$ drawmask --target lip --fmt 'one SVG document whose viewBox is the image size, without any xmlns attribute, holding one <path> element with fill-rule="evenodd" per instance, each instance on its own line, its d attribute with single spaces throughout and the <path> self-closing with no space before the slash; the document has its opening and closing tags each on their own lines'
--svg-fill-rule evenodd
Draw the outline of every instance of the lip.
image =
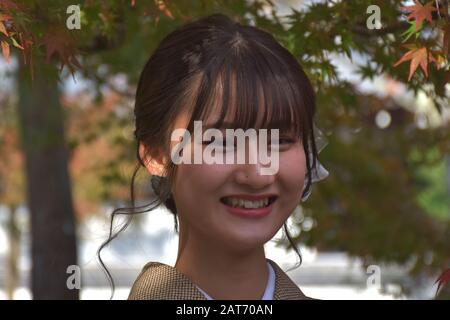
<svg viewBox="0 0 450 320">
<path fill-rule="evenodd" d="M 259 195 L 241 194 L 235 194 L 231 195 L 228 195 L 221 198 L 228 198 L 230 197 L 237 198 L 245 200 L 256 201 L 261 200 L 266 198 L 277 197 L 277 195 L 275 194 L 265 194 Z"/>
<path fill-rule="evenodd" d="M 277 199 L 277 196 L 273 195 L 230 195 L 229 197 L 234 197 L 247 200 L 255 201 L 263 199 L 268 197 L 271 198 L 276 197 L 267 207 L 259 208 L 245 209 L 247 208 L 232 207 L 227 205 L 221 201 L 221 203 L 226 209 L 231 214 L 247 218 L 260 218 L 266 216 L 270 214 Z"/>
</svg>

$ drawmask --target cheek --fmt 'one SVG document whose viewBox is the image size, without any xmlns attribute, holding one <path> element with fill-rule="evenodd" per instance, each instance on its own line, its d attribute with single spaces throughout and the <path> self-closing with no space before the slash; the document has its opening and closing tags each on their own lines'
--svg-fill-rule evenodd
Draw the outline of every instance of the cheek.
<svg viewBox="0 0 450 320">
<path fill-rule="evenodd" d="M 198 164 L 194 165 L 182 164 L 178 166 L 173 192 L 176 199 L 185 202 L 194 202 L 198 207 L 198 203 L 204 203 L 208 201 L 215 200 L 220 197 L 219 192 L 220 188 L 225 184 L 231 170 L 227 165 L 214 165 Z"/>
<path fill-rule="evenodd" d="M 226 165 L 208 165 L 199 164 L 195 165 L 179 165 L 176 175 L 173 193 L 179 216 L 183 220 L 185 224 L 190 226 L 197 230 L 217 230 L 221 229 L 221 224 L 217 225 L 217 222 L 213 219 L 211 214 L 217 210 L 219 200 L 222 195 L 221 191 L 226 183 L 231 171 Z"/>
<path fill-rule="evenodd" d="M 296 197 L 300 197 L 302 192 L 305 179 L 306 171 L 306 160 L 305 153 L 301 145 L 281 154 L 280 155 L 280 172 L 279 177 L 285 191 L 292 195 Z"/>
</svg>

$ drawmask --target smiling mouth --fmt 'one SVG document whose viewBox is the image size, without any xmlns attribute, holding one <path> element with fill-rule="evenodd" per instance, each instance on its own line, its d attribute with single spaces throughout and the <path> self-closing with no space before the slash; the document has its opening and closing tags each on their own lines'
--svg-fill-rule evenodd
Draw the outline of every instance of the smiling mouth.
<svg viewBox="0 0 450 320">
<path fill-rule="evenodd" d="M 237 208 L 250 209 L 257 209 L 264 208 L 269 206 L 276 201 L 277 197 L 278 196 L 273 196 L 269 197 L 254 201 L 240 198 L 230 197 L 224 197 L 220 199 L 221 202 L 226 205 L 230 207 Z"/>
</svg>

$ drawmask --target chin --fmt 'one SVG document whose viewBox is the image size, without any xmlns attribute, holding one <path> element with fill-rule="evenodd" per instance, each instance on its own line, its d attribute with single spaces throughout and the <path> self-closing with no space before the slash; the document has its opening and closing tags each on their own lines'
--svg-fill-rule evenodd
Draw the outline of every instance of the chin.
<svg viewBox="0 0 450 320">
<path fill-rule="evenodd" d="M 272 237 L 268 236 L 263 236 L 260 234 L 254 236 L 250 236 L 247 234 L 243 234 L 238 236 L 233 236 L 233 238 L 232 239 L 228 239 L 227 243 L 231 246 L 237 251 L 247 251 L 262 247 L 266 243 L 272 239 Z"/>
</svg>

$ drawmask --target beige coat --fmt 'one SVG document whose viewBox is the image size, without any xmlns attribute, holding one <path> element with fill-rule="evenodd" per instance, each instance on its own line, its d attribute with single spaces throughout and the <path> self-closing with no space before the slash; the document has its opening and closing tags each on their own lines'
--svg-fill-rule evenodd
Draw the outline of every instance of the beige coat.
<svg viewBox="0 0 450 320">
<path fill-rule="evenodd" d="M 191 281 L 188 277 L 181 273 L 176 269 L 168 265 L 157 262 L 151 262 L 146 264 L 133 285 L 128 300 L 207 300 L 204 296 Z M 272 266 L 275 272 L 275 281 L 274 300 L 296 300 L 311 299 L 303 294 L 299 288 L 288 276 L 273 260 L 266 259 Z"/>
</svg>

